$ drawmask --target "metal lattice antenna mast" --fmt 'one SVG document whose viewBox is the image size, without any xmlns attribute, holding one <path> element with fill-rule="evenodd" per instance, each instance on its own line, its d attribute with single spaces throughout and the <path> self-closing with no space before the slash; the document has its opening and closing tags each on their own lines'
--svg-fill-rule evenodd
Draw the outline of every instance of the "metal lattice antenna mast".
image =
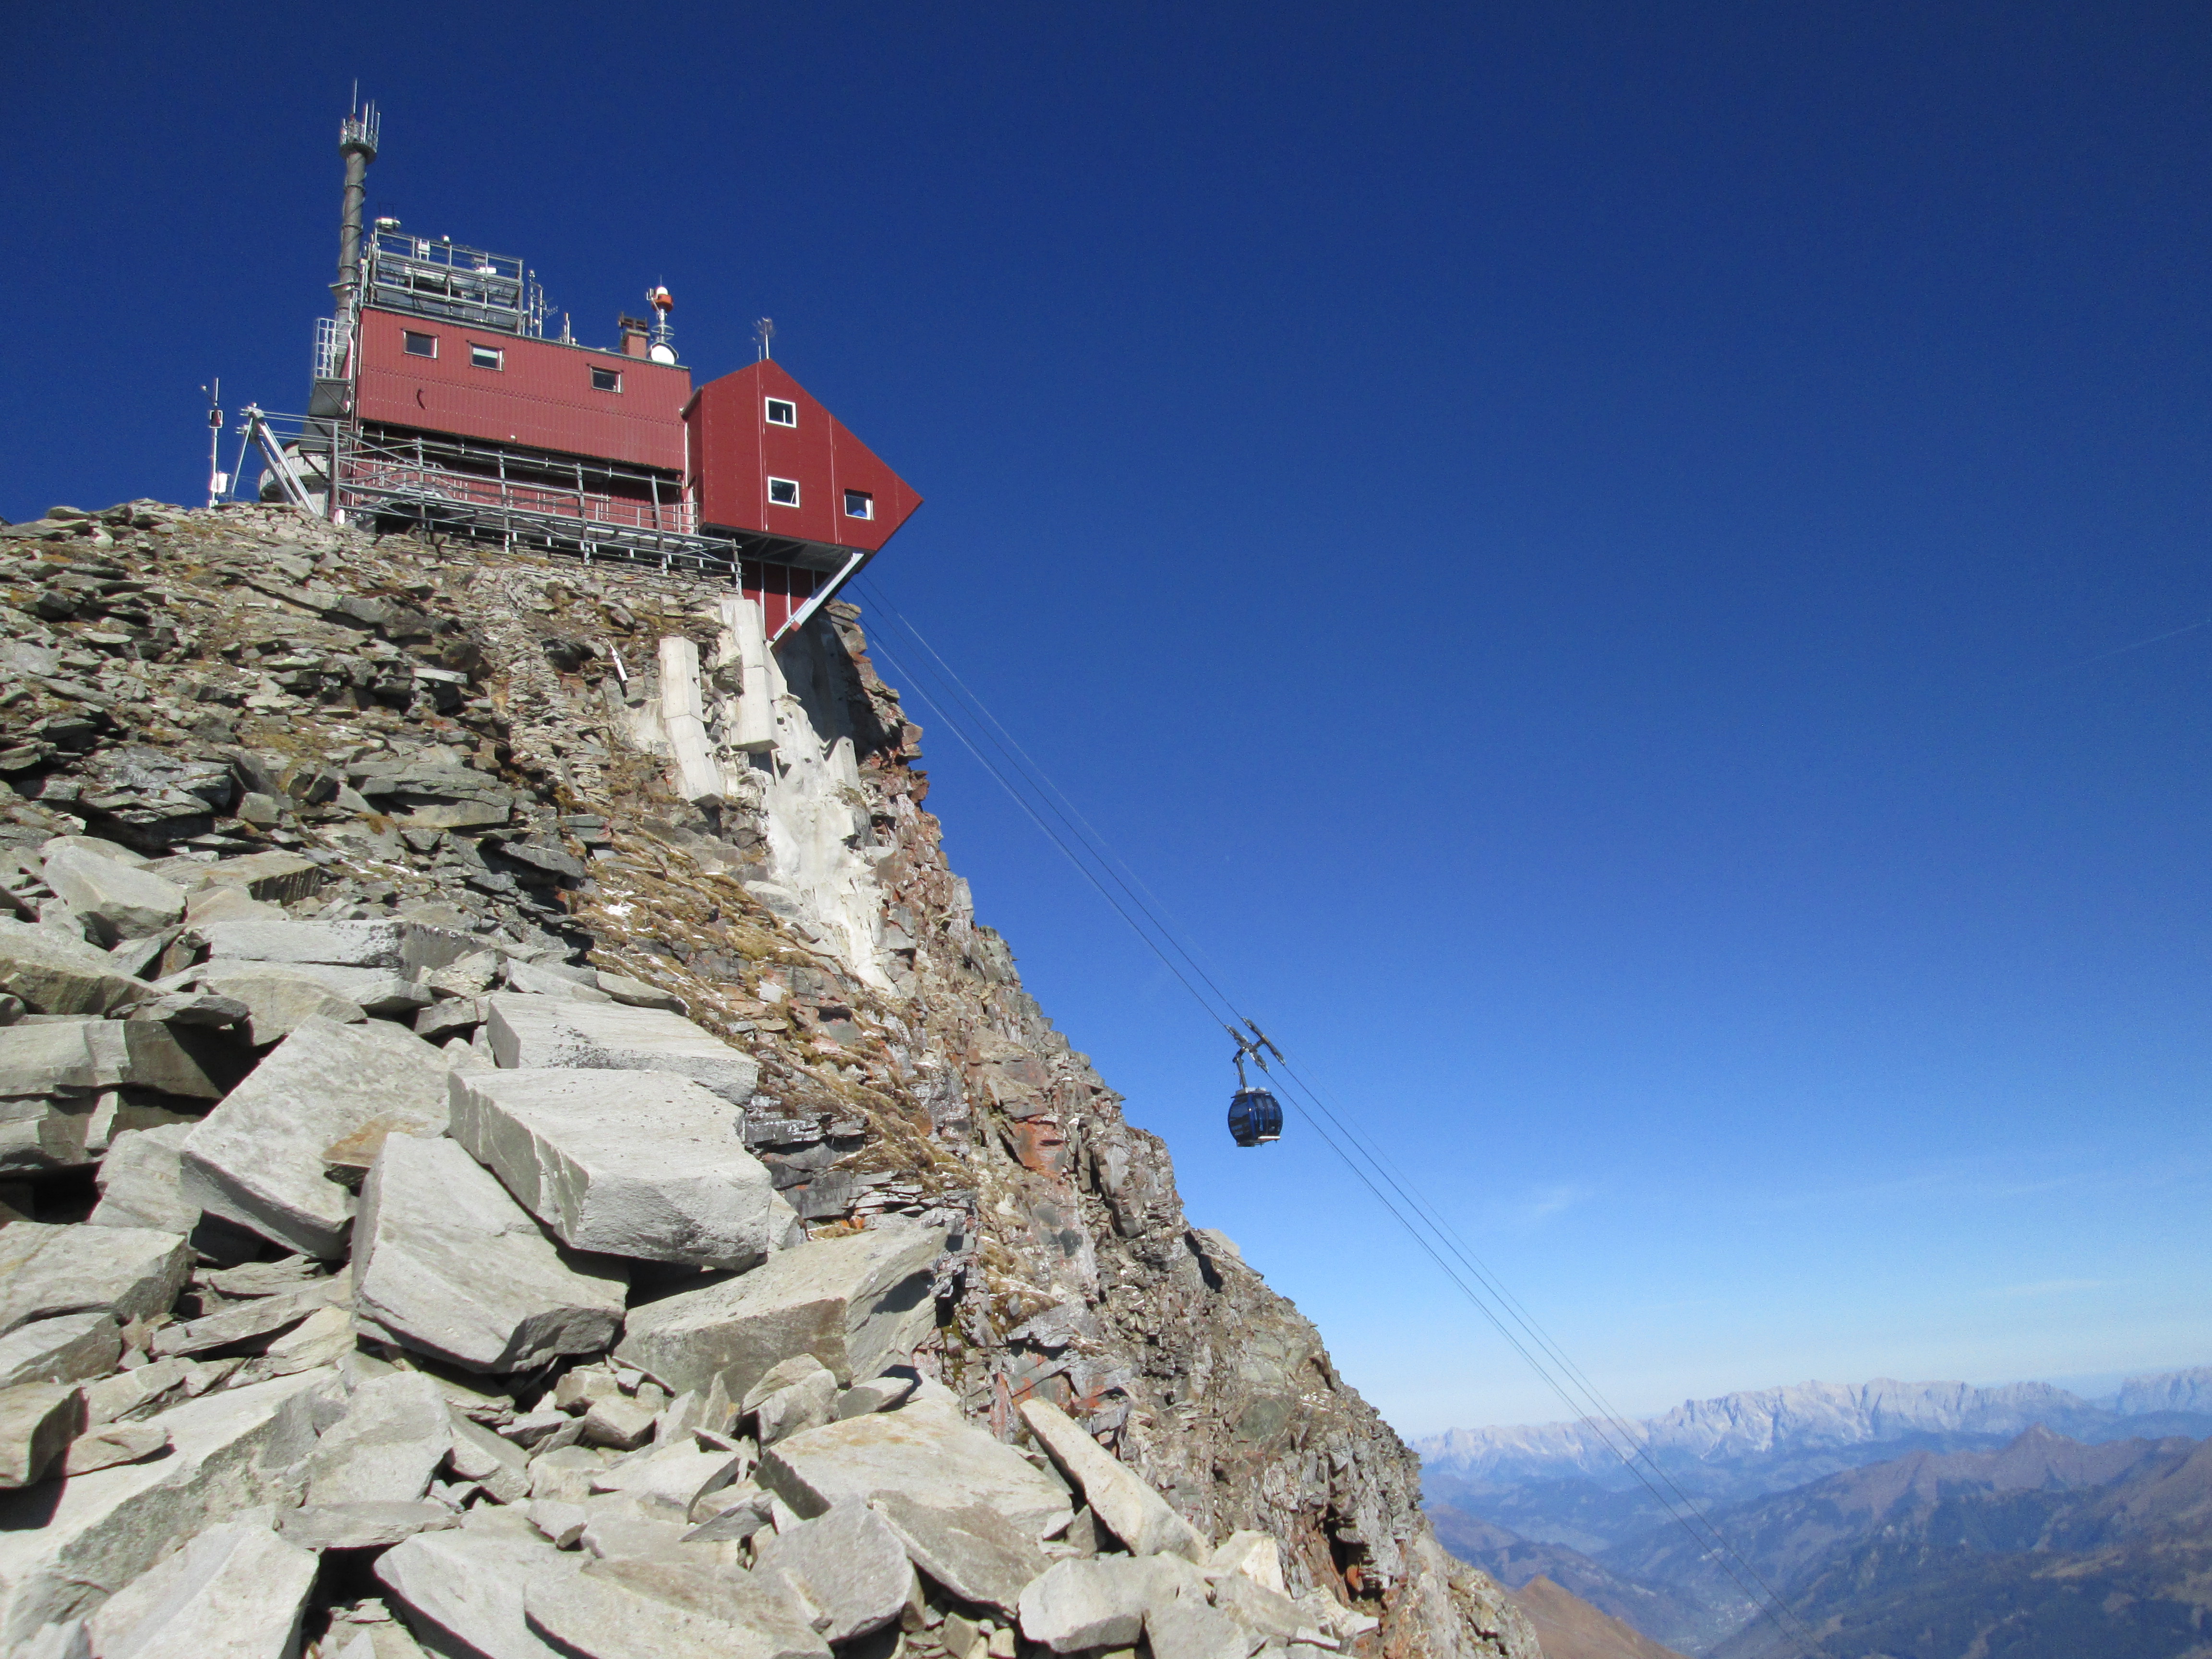
<svg viewBox="0 0 2212 1659">
<path fill-rule="evenodd" d="M 772 341 L 775 332 L 775 326 L 771 318 L 763 317 L 756 321 L 755 331 L 759 343 L 761 361 L 772 359 Z"/>
</svg>

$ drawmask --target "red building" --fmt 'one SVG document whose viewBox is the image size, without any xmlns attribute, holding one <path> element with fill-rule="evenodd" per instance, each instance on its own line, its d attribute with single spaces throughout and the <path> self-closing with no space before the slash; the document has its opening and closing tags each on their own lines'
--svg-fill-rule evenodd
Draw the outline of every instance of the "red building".
<svg viewBox="0 0 2212 1659">
<path fill-rule="evenodd" d="M 339 146 L 347 165 L 337 315 L 320 325 L 308 422 L 280 486 L 334 518 L 399 524 L 599 559 L 641 561 L 726 580 L 761 601 L 771 639 L 799 626 L 874 555 L 921 504 L 917 494 L 777 364 L 766 358 L 697 386 L 675 356 L 665 289 L 649 295 L 653 319 L 620 318 L 617 349 L 544 336 L 547 308 L 535 275 L 516 259 L 408 234 L 392 218 L 362 226 L 366 167 L 375 153 L 379 126 L 373 109 L 348 118 Z"/>
</svg>

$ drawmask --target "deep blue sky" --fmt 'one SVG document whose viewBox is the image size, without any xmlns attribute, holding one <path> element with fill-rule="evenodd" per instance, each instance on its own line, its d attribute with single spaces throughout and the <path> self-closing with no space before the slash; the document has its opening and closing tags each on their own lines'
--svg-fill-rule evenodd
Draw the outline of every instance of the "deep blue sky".
<svg viewBox="0 0 2212 1659">
<path fill-rule="evenodd" d="M 371 207 L 532 263 L 587 339 L 665 279 L 687 362 L 708 374 L 748 361 L 751 319 L 776 317 L 779 357 L 928 497 L 876 575 L 1190 925 L 1247 1002 L 1411 1168 L 1540 1318 L 1625 1408 L 1789 1380 L 2100 1373 L 2212 1360 L 2212 1130 L 2207 1130 L 2206 706 L 2212 627 L 2124 648 L 2207 618 L 2211 12 L 2183 4 L 614 9 L 16 7 L 1 121 L 0 515 L 198 488 L 201 384 L 296 409 L 335 252 L 336 125 L 355 75 L 386 112 Z M 1187 1202 L 1318 1319 L 1345 1369 L 1407 1432 L 1558 1413 L 1307 1134 L 1256 1154 L 1225 1144 L 1226 1044 L 939 728 L 928 745 L 950 850 L 1045 1005 L 1176 1150 Z"/>
</svg>

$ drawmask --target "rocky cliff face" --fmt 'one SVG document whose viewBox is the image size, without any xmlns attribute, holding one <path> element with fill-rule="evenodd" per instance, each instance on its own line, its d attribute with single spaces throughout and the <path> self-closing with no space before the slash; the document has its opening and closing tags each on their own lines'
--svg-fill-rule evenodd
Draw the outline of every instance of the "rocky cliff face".
<svg viewBox="0 0 2212 1659">
<path fill-rule="evenodd" d="M 757 1539 L 735 1522 L 712 1539 L 720 1572 L 805 1584 L 812 1474 L 770 1449 L 847 1430 L 876 1369 L 908 1378 L 881 1422 L 976 1427 L 1070 1492 L 1078 1522 L 1042 1526 L 1048 1558 L 1166 1554 L 1196 1562 L 1229 1626 L 1177 1625 L 1153 1585 L 1152 1653 L 1301 1643 L 1374 1656 L 1534 1656 L 1534 1636 L 1490 1579 L 1444 1557 L 1420 1513 L 1415 1458 L 1334 1370 L 1316 1331 L 1216 1236 L 1188 1227 L 1167 1154 L 1021 988 L 1011 954 L 943 859 L 914 726 L 871 665 L 855 611 L 838 605 L 773 655 L 742 601 L 695 579 L 336 530 L 275 508 L 191 512 L 144 503 L 0 529 L 0 775 L 8 988 L 0 1129 L 0 1299 L 104 1228 L 153 1254 L 81 1296 L 26 1299 L 20 1328 L 40 1334 L 9 1381 L 68 1394 L 4 1446 L 23 1491 L 0 1562 L 7 1640 L 59 1642 L 106 1596 L 155 1571 L 216 1585 L 269 1534 L 194 1533 L 227 1506 L 162 1500 L 163 1520 L 135 1522 L 129 1574 L 62 1558 L 93 1549 L 52 1514 L 55 1468 L 98 1463 L 87 1436 L 161 1424 L 204 1466 L 238 1460 L 229 1504 L 276 1504 L 279 1540 L 337 1548 L 295 1516 L 335 1435 L 404 1442 L 398 1378 L 428 1377 L 489 1444 L 443 1439 L 409 1501 L 451 1510 L 481 1548 L 629 1560 L 609 1505 L 642 1504 L 643 1468 L 717 1456 L 725 1489 L 761 1492 Z M 386 1604 L 424 1638 L 459 1642 L 425 1532 L 381 1558 L 356 1535 L 295 1597 L 324 1652 L 400 1652 Z M 1129 1647 L 1138 1626 L 1056 1626 L 951 1592 L 907 1528 L 923 1589 L 893 1629 L 920 1654 Z M 1059 1423 L 1157 1493 L 1194 1542 L 1146 1549 L 1081 1474 L 1091 1451 L 1049 1443 Z M 1313 1621 L 1274 1632 L 1221 1589 L 1216 1540 L 1272 1539 L 1249 1577 Z M 570 1651 L 626 1652 L 604 1587 L 545 1593 Z M 717 1595 L 625 1584 L 676 1624 Z M 558 1504 L 572 1496 L 609 1513 L 562 1538 Z M 210 1427 L 227 1394 L 252 1431 Z M 689 1494 L 678 1519 L 738 1511 Z M 541 1465 L 573 1454 L 591 1468 L 541 1480 Z M 837 1626 L 838 1651 L 883 1634 Z"/>
</svg>

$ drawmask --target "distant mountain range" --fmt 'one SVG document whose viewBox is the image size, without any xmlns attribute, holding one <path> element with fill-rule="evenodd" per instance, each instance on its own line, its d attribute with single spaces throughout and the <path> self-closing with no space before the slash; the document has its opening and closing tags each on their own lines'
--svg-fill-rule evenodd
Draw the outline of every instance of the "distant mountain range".
<svg viewBox="0 0 2212 1659">
<path fill-rule="evenodd" d="M 2046 1383 L 2026 1382 L 1987 1389 L 1949 1382 L 1909 1383 L 1884 1379 L 1853 1385 L 1808 1382 L 1686 1402 L 1663 1415 L 1629 1425 L 1661 1465 L 1675 1475 L 1756 1470 L 1764 1490 L 1778 1490 L 1830 1472 L 1884 1458 L 1923 1442 L 1976 1440 L 1998 1444 L 2037 1424 L 2075 1438 L 2095 1439 L 2145 1433 L 2212 1433 L 2212 1366 L 2130 1380 L 2111 1399 L 2094 1401 Z M 1490 1484 L 1587 1477 L 1612 1488 L 1635 1484 L 1598 1431 L 1581 1421 L 1510 1427 L 1453 1430 L 1413 1443 L 1426 1469 L 1462 1481 Z M 2150 1416 L 2177 1420 L 2147 1425 Z"/>
<path fill-rule="evenodd" d="M 1985 1654 L 1990 1659 L 2148 1659 L 2212 1651 L 2212 1613 L 2198 1608 L 2212 1562 L 2212 1367 L 2130 1381 L 2116 1396 L 2095 1401 L 2040 1383 L 1981 1390 L 1960 1384 L 1800 1385 L 1694 1402 L 1637 1426 L 1653 1458 L 1815 1632 L 1829 1657 Z M 1555 1425 L 1440 1435 L 1421 1444 L 1429 1511 L 1446 1547 L 1519 1590 L 1546 1580 L 1659 1643 L 1710 1659 L 1795 1659 L 1750 1595 L 1674 1524 L 1588 1429 Z"/>
</svg>

